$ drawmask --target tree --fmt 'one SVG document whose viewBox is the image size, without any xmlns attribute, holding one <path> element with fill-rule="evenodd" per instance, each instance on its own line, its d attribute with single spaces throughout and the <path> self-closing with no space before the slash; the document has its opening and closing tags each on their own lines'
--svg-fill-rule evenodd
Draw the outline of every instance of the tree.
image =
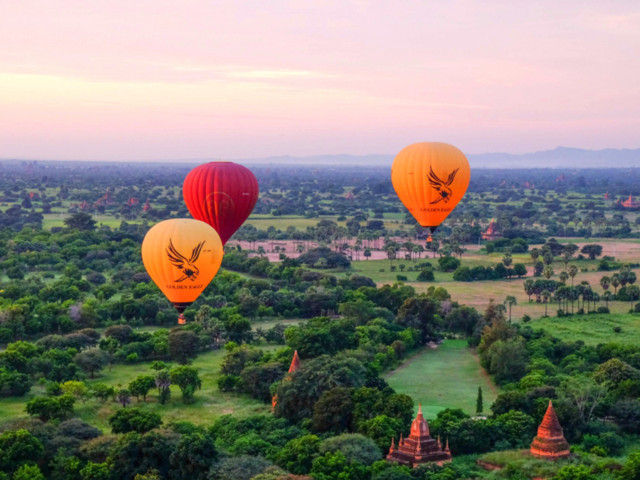
<svg viewBox="0 0 640 480">
<path fill-rule="evenodd" d="M 303 475 L 308 473 L 311 469 L 313 460 L 318 456 L 319 452 L 320 439 L 315 435 L 305 435 L 290 440 L 276 455 L 275 460 L 278 465 L 296 475 Z"/>
<path fill-rule="evenodd" d="M 323 393 L 313 408 L 313 429 L 317 432 L 323 433 L 328 432 L 340 433 L 348 430 L 352 421 L 353 412 L 352 389 L 344 387 L 337 387 Z"/>
<path fill-rule="evenodd" d="M 480 415 L 483 411 L 483 402 L 482 389 L 480 385 L 478 388 L 478 392 L 476 402 L 476 414 Z"/>
<path fill-rule="evenodd" d="M 175 451 L 171 454 L 170 461 L 172 469 L 172 478 L 176 480 L 207 480 L 210 468 L 217 458 L 217 451 L 215 447 L 213 439 L 207 434 L 200 432 L 195 432 L 182 435 Z"/>
<path fill-rule="evenodd" d="M 131 396 L 129 391 L 126 389 L 120 389 L 116 394 L 116 401 L 120 404 L 121 404 L 123 408 L 130 404 L 131 400 Z"/>
<path fill-rule="evenodd" d="M 64 220 L 66 226 L 71 229 L 75 229 L 83 231 L 90 231 L 95 230 L 96 222 L 89 213 L 82 212 L 78 212 L 69 217 Z"/>
<path fill-rule="evenodd" d="M 319 449 L 321 455 L 331 452 L 341 452 L 349 462 L 356 462 L 368 466 L 381 459 L 382 455 L 381 451 L 373 440 L 358 433 L 348 433 L 329 438 L 322 442 Z"/>
<path fill-rule="evenodd" d="M 512 263 L 512 255 L 510 252 L 506 252 L 502 258 L 502 263 L 503 263 L 505 267 L 509 267 Z"/>
<path fill-rule="evenodd" d="M 63 395 L 58 397 L 36 397 L 34 398 L 26 404 L 26 410 L 29 415 L 36 416 L 44 422 L 46 422 L 52 419 L 62 419 L 73 414 L 73 406 L 76 400 L 70 395 Z"/>
<path fill-rule="evenodd" d="M 580 251 L 584 254 L 588 256 L 590 260 L 596 260 L 594 259 L 602 254 L 602 246 L 597 244 L 587 244 L 582 247 Z"/>
<path fill-rule="evenodd" d="M 77 399 L 84 400 L 88 393 L 88 388 L 84 382 L 70 380 L 60 384 L 60 389 L 63 394 L 69 395 Z"/>
<path fill-rule="evenodd" d="M 115 390 L 113 386 L 110 386 L 103 383 L 92 384 L 91 388 L 92 394 L 97 398 L 98 398 L 104 402 L 110 397 L 115 395 Z"/>
<path fill-rule="evenodd" d="M 402 305 L 398 311 L 396 322 L 402 326 L 415 328 L 421 332 L 421 343 L 425 344 L 436 337 L 437 323 L 436 315 L 440 312 L 440 304 L 423 294 L 418 296 L 407 299 Z"/>
<path fill-rule="evenodd" d="M 576 275 L 578 271 L 578 267 L 575 265 L 570 265 L 568 269 L 568 273 L 571 278 L 572 282 L 571 286 L 573 287 L 574 283 L 574 278 Z"/>
<path fill-rule="evenodd" d="M 74 357 L 74 361 L 85 373 L 89 374 L 90 378 L 94 378 L 96 373 L 104 368 L 108 364 L 109 358 L 109 354 L 103 350 L 99 349 L 92 349 L 88 350 L 85 350 L 79 353 Z"/>
<path fill-rule="evenodd" d="M 564 396 L 578 411 L 582 421 L 585 425 L 590 421 L 596 408 L 604 399 L 606 393 L 606 389 L 598 384 L 591 378 L 586 376 L 574 376 L 565 378 L 561 384 L 561 390 Z"/>
<path fill-rule="evenodd" d="M 549 316 L 548 315 L 547 310 L 548 302 L 551 296 L 551 292 L 548 290 L 546 289 L 541 292 L 541 296 L 544 302 L 545 306 L 545 317 Z"/>
<path fill-rule="evenodd" d="M 171 387 L 171 373 L 167 370 L 161 370 L 157 372 L 155 379 L 155 383 L 159 393 L 159 397 L 160 403 L 164 405 L 169 399 L 171 394 L 170 385 Z"/>
<path fill-rule="evenodd" d="M 24 464 L 24 465 L 17 469 L 13 476 L 13 480 L 46 480 L 39 467 L 35 465 Z"/>
<path fill-rule="evenodd" d="M 516 276 L 521 277 L 526 276 L 527 274 L 527 269 L 525 265 L 521 263 L 518 263 L 514 264 L 514 272 Z"/>
<path fill-rule="evenodd" d="M 200 342 L 198 336 L 193 332 L 185 330 L 178 330 L 169 334 L 168 339 L 169 350 L 171 357 L 181 364 L 188 364 L 191 357 L 192 358 L 196 356 L 200 346 Z"/>
<path fill-rule="evenodd" d="M 566 271 L 562 271 L 559 275 L 559 281 L 564 285 L 565 285 L 567 280 L 569 277 L 568 273 Z"/>
<path fill-rule="evenodd" d="M 534 265 L 534 276 L 538 277 L 541 276 L 545 266 L 543 262 L 537 261 Z"/>
<path fill-rule="evenodd" d="M 113 433 L 123 433 L 132 432 L 144 433 L 158 427 L 162 424 L 161 416 L 156 413 L 136 407 L 131 408 L 118 410 L 108 419 L 109 424 L 112 428 Z"/>
<path fill-rule="evenodd" d="M 198 375 L 198 369 L 184 365 L 175 368 L 171 370 L 171 383 L 178 385 L 182 393 L 183 403 L 192 403 L 195 391 L 201 389 L 202 383 Z"/>
<path fill-rule="evenodd" d="M 614 297 L 617 293 L 617 289 L 620 285 L 621 284 L 620 279 L 620 275 L 617 273 L 616 273 L 611 276 L 611 286 L 615 287 L 614 288 Z"/>
<path fill-rule="evenodd" d="M 507 296 L 504 301 L 504 303 L 508 308 L 509 322 L 511 322 L 511 314 L 512 306 L 516 305 L 517 303 L 517 299 L 513 296 Z"/>
<path fill-rule="evenodd" d="M 636 480 L 640 479 L 640 452 L 635 452 L 630 454 L 623 468 L 619 473 L 619 478 L 623 480 Z"/>
<path fill-rule="evenodd" d="M 21 464 L 28 462 L 35 462 L 39 460 L 44 452 L 44 447 L 41 441 L 26 429 L 21 429 L 14 431 L 8 430 L 0 434 L 0 472 L 12 472 L 17 470 Z"/>
<path fill-rule="evenodd" d="M 136 396 L 137 400 L 142 396 L 144 401 L 146 402 L 146 397 L 149 391 L 156 386 L 155 378 L 152 376 L 139 376 L 131 382 L 128 387 L 129 392 L 134 396 Z"/>
</svg>

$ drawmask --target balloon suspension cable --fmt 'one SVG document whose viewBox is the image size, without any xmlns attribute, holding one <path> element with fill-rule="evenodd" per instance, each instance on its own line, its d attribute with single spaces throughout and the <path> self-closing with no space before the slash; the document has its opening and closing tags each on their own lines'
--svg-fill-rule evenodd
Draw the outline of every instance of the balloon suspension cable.
<svg viewBox="0 0 640 480">
<path fill-rule="evenodd" d="M 426 242 L 427 248 L 429 248 L 433 240 L 432 234 L 434 233 L 437 228 L 437 226 L 433 227 L 428 227 L 430 232 L 427 237 Z"/>
</svg>

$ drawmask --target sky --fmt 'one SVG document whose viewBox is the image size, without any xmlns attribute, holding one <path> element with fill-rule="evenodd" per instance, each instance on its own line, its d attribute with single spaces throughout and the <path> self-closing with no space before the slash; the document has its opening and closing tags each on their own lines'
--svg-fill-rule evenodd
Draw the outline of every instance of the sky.
<svg viewBox="0 0 640 480">
<path fill-rule="evenodd" d="M 636 0 L 581 1 L 355 0 L 184 0 L 180 1 L 144 0 L 5 0 L 0 7 L 0 158 L 99 160 L 243 159 L 283 155 L 392 154 L 417 141 L 445 141 L 470 154 L 493 152 L 523 153 L 565 146 L 591 149 L 640 147 L 640 3 Z"/>
</svg>

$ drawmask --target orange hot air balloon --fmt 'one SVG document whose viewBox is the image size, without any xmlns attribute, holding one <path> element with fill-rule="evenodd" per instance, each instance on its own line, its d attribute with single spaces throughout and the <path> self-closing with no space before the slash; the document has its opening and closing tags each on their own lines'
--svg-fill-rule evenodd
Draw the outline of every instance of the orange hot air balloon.
<svg viewBox="0 0 640 480">
<path fill-rule="evenodd" d="M 227 241 L 244 222 L 252 211 L 257 201 L 259 193 L 258 183 L 252 172 L 244 166 L 230 162 L 210 162 L 191 169 L 185 179 L 183 185 L 183 195 L 186 206 L 193 217 L 209 224 L 217 231 L 224 245 Z"/>
<path fill-rule="evenodd" d="M 392 166 L 391 177 L 392 183 L 399 198 L 421 226 L 430 228 L 431 233 L 439 226 L 455 207 L 465 194 L 470 180 L 470 167 L 465 155 L 457 148 L 445 143 L 435 142 L 414 143 L 403 149 L 395 158 Z"/>
<path fill-rule="evenodd" d="M 194 302 L 215 276 L 222 262 L 223 248 L 219 235 L 212 227 L 201 221 L 190 219 L 170 219 L 158 223 L 148 231 L 143 241 L 141 250 L 143 263 L 151 278 L 180 313 L 179 324 L 185 324 L 183 313 L 184 309 Z"/>
</svg>

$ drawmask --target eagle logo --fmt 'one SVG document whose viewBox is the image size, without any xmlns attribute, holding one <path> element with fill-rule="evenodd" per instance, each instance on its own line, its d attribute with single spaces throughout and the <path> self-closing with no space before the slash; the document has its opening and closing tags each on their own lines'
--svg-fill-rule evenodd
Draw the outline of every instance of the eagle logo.
<svg viewBox="0 0 640 480">
<path fill-rule="evenodd" d="M 431 185 L 439 194 L 439 198 L 429 203 L 432 204 L 436 204 L 444 200 L 444 203 L 448 203 L 451 197 L 452 193 L 450 186 L 452 184 L 459 169 L 457 168 L 449 174 L 446 182 L 440 179 L 435 173 L 430 166 L 430 172 L 428 176 L 428 180 Z"/>
<path fill-rule="evenodd" d="M 181 282 L 187 279 L 194 281 L 196 280 L 199 274 L 199 270 L 195 263 L 198 259 L 205 241 L 200 242 L 192 251 L 190 258 L 187 258 L 178 252 L 170 238 L 169 245 L 166 250 L 169 259 L 176 268 L 182 271 L 182 276 L 174 281 L 177 282 Z"/>
</svg>

